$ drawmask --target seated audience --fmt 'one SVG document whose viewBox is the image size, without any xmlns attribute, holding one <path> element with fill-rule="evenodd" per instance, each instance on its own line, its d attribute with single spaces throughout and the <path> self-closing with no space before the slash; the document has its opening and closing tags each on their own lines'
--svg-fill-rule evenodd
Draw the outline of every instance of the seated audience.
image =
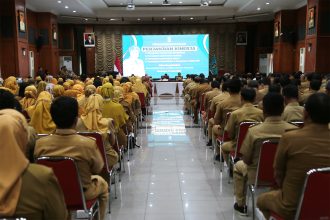
<svg viewBox="0 0 330 220">
<path fill-rule="evenodd" d="M 249 129 L 243 142 L 240 151 L 242 155 L 242 159 L 235 163 L 234 168 L 234 191 L 236 202 L 234 205 L 234 210 L 238 212 L 238 214 L 243 215 L 247 215 L 246 198 L 246 191 L 247 183 L 251 184 L 255 182 L 256 172 L 258 165 L 260 146 L 262 139 L 271 138 L 280 138 L 283 133 L 289 130 L 297 129 L 297 127 L 282 120 L 281 118 L 284 108 L 284 101 L 283 97 L 279 94 L 275 93 L 269 93 L 263 97 L 263 114 L 265 119 L 264 123 L 258 124 L 250 128 Z"/>
<path fill-rule="evenodd" d="M 76 125 L 76 130 L 79 131 L 100 132 L 102 134 L 105 146 L 105 150 L 107 155 L 108 165 L 110 169 L 118 162 L 118 155 L 116 152 L 111 146 L 114 146 L 115 142 L 115 131 L 113 123 L 113 119 L 107 118 L 102 117 L 103 99 L 101 95 L 95 94 L 91 94 L 88 98 L 85 104 L 83 112 L 78 121 Z"/>
<path fill-rule="evenodd" d="M 56 177 L 51 169 L 46 167 L 34 164 L 30 164 L 25 155 L 28 138 L 28 125 L 24 116 L 15 110 L 8 109 L 0 111 L 0 140 L 1 138 L 0 150 L 0 217 L 6 217 L 19 216 L 28 219 L 38 220 L 57 219 L 67 219 L 68 214 L 66 208 L 63 193 L 59 185 Z"/>
<path fill-rule="evenodd" d="M 113 101 L 114 93 L 114 89 L 111 83 L 105 83 L 102 87 L 101 92 L 104 99 L 104 104 L 102 113 L 102 117 L 107 118 L 112 118 L 114 121 L 115 129 L 117 134 L 119 145 L 122 146 L 126 147 L 127 143 L 127 139 L 125 133 L 127 123 L 128 119 L 128 115 L 126 114 L 124 109 L 122 105 Z"/>
<path fill-rule="evenodd" d="M 321 80 L 317 79 L 313 79 L 312 81 L 311 79 L 309 86 L 309 90 L 305 91 L 304 92 L 300 97 L 299 102 L 301 105 L 305 104 L 309 96 L 311 96 L 311 95 L 316 93 L 319 92 L 320 88 L 322 84 Z"/>
<path fill-rule="evenodd" d="M 298 121 L 303 121 L 303 107 L 299 105 L 298 101 L 299 91 L 297 86 L 293 85 L 289 85 L 285 87 L 284 87 L 282 91 L 282 93 L 284 97 L 285 107 L 284 111 L 282 115 L 282 119 L 285 121 L 289 122 Z"/>
<path fill-rule="evenodd" d="M 214 124 L 212 128 L 209 132 L 213 133 L 212 134 L 212 142 L 215 143 L 216 138 L 222 134 L 226 124 L 226 121 L 227 113 L 231 112 L 241 107 L 241 98 L 239 94 L 241 89 L 241 81 L 235 78 L 230 80 L 228 86 L 229 96 L 217 105 L 215 113 L 213 119 L 214 117 Z M 220 150 L 217 146 L 216 151 L 216 159 L 219 159 Z"/>
<path fill-rule="evenodd" d="M 51 106 L 51 114 L 56 126 L 56 130 L 54 134 L 49 136 L 44 137 L 37 140 L 36 146 L 34 154 L 36 158 L 42 156 L 66 156 L 75 159 L 78 168 L 84 191 L 85 196 L 87 200 L 93 199 L 98 197 L 100 204 L 100 215 L 101 219 L 104 219 L 108 197 L 108 184 L 103 178 L 95 174 L 100 173 L 104 165 L 104 162 L 94 139 L 78 135 L 75 128 L 78 120 L 78 104 L 76 100 L 70 97 L 63 96 L 56 99 Z"/>
<path fill-rule="evenodd" d="M 241 122 L 246 121 L 262 122 L 263 120 L 263 114 L 262 110 L 259 109 L 254 106 L 253 105 L 256 95 L 256 91 L 252 88 L 243 88 L 240 93 L 241 97 L 241 101 L 242 107 L 239 108 L 231 113 L 231 114 L 225 128 L 225 131 L 227 131 L 231 141 L 225 142 L 221 147 L 223 154 L 224 159 L 227 163 L 228 159 L 228 154 L 233 150 L 234 150 L 236 145 L 239 126 Z"/>
<path fill-rule="evenodd" d="M 19 87 L 17 83 L 16 77 L 12 76 L 11 76 L 7 78 L 6 78 L 4 82 L 4 85 L 3 86 L 8 89 L 15 95 L 18 95 Z"/>
<path fill-rule="evenodd" d="M 37 90 L 35 86 L 33 85 L 25 87 L 24 98 L 20 100 L 20 104 L 22 105 L 22 109 L 25 110 L 29 107 L 35 104 L 37 97 Z"/>
<path fill-rule="evenodd" d="M 268 219 L 271 211 L 276 213 L 285 219 L 294 219 L 299 199 L 301 195 L 303 185 L 307 172 L 311 169 L 315 168 L 330 167 L 330 132 L 328 128 L 328 123 L 330 123 L 330 97 L 321 93 L 310 95 L 305 105 L 304 118 L 305 126 L 301 129 L 285 133 L 282 137 L 279 144 L 275 158 L 274 165 L 275 179 L 279 189 L 262 194 L 258 197 L 257 204 L 258 208 L 262 211 L 266 219 Z"/>
<path fill-rule="evenodd" d="M 35 104 L 26 109 L 28 114 L 29 115 L 31 119 L 30 124 L 35 129 L 37 133 L 42 134 L 49 134 L 53 133 L 56 127 L 52 119 L 50 112 L 50 108 L 52 100 L 51 94 L 46 91 L 42 91 L 39 95 Z"/>
</svg>

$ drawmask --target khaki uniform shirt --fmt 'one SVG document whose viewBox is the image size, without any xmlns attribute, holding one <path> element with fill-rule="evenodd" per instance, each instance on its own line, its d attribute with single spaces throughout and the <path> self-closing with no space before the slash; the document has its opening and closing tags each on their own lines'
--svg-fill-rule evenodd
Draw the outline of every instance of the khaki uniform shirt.
<svg viewBox="0 0 330 220">
<path fill-rule="evenodd" d="M 318 92 L 313 90 L 309 90 L 305 92 L 300 96 L 299 101 L 299 103 L 302 105 L 306 103 L 306 102 L 310 95 L 311 97 L 311 95 L 316 93 Z"/>
<path fill-rule="evenodd" d="M 208 110 L 211 103 L 211 100 L 215 97 L 221 93 L 220 89 L 216 88 L 213 88 L 212 90 L 205 93 L 204 103 L 203 103 L 205 110 Z"/>
<path fill-rule="evenodd" d="M 289 132 L 283 135 L 278 147 L 274 163 L 274 167 L 277 172 L 283 174 L 284 178 L 282 188 L 278 194 L 277 192 L 277 197 L 274 202 L 278 208 L 280 214 L 286 219 L 293 219 L 306 175 L 307 171 L 314 168 L 330 167 L 330 132 L 327 125 L 323 125 L 311 123 L 306 123 L 304 127 L 301 129 Z"/>
<path fill-rule="evenodd" d="M 218 104 L 224 100 L 229 97 L 229 93 L 227 92 L 221 92 L 221 93 L 213 98 L 210 105 L 210 111 L 214 114 L 215 114 L 216 108 Z"/>
<path fill-rule="evenodd" d="M 261 143 L 257 143 L 256 144 L 257 140 L 261 140 L 267 138 L 280 138 L 284 132 L 295 129 L 298 129 L 298 127 L 282 120 L 281 121 L 281 117 L 277 116 L 278 117 L 267 117 L 264 122 L 265 123 L 258 124 L 250 128 L 249 129 L 243 142 L 241 147 L 240 152 L 246 158 L 250 158 L 252 163 L 248 166 L 248 179 L 250 183 L 254 183 L 255 179 L 256 171 L 258 165 L 259 155 Z"/>
<path fill-rule="evenodd" d="M 199 100 L 203 93 L 210 91 L 212 89 L 210 85 L 207 83 L 202 83 L 204 84 L 200 84 L 199 87 L 198 85 L 195 91 L 195 96 L 194 96 L 197 104 L 198 102 L 200 105 Z"/>
<path fill-rule="evenodd" d="M 68 215 L 62 190 L 61 189 L 59 184 L 55 175 L 51 169 L 47 167 L 35 164 L 29 164 L 27 168 L 22 175 L 22 185 L 18 201 L 15 212 L 14 216 L 21 216 L 27 219 L 35 220 L 56 219 L 67 219 L 67 215 Z"/>
<path fill-rule="evenodd" d="M 241 98 L 239 94 L 232 94 L 220 103 L 217 105 L 214 117 L 214 121 L 215 125 L 220 125 L 222 129 L 223 127 L 224 129 L 226 114 L 229 112 L 231 112 L 241 107 Z"/>
<path fill-rule="evenodd" d="M 78 168 L 82 183 L 84 189 L 86 189 L 92 184 L 91 179 L 91 175 L 100 173 L 104 165 L 103 159 L 94 139 L 87 137 L 82 136 L 76 133 L 76 130 L 72 129 L 57 129 L 55 134 L 44 137 L 37 140 L 35 149 L 34 154 L 35 157 L 46 156 L 66 156 L 75 159 Z"/>
<path fill-rule="evenodd" d="M 255 107 L 254 107 L 252 103 L 244 103 L 242 107 L 232 112 L 228 121 L 226 125 L 225 129 L 228 133 L 231 140 L 236 141 L 239 125 L 241 122 L 246 121 L 251 121 L 262 122 L 263 120 L 263 111 Z"/>
<path fill-rule="evenodd" d="M 289 122 L 296 121 L 303 121 L 303 115 L 304 107 L 300 106 L 298 102 L 294 102 L 287 104 L 282 115 L 282 119 L 285 121 Z"/>
</svg>

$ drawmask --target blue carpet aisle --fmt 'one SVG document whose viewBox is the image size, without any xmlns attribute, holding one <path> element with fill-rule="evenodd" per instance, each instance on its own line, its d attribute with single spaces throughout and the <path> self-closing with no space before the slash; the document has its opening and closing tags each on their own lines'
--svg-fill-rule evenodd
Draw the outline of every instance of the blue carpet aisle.
<svg viewBox="0 0 330 220">
<path fill-rule="evenodd" d="M 106 217 L 112 220 L 125 220 L 129 219 L 140 220 L 196 220 L 251 219 L 247 217 L 241 217 L 233 212 L 233 185 L 227 183 L 227 173 L 220 174 L 218 163 L 214 165 L 213 160 L 213 151 L 207 148 L 199 127 L 193 124 L 192 118 L 183 112 L 183 99 L 178 97 L 166 98 L 153 97 L 151 104 L 153 115 L 148 115 L 139 132 L 137 143 L 143 148 L 135 149 L 130 161 L 126 163 L 126 173 L 122 175 L 122 181 L 119 185 L 117 200 L 112 200 L 112 213 Z"/>
</svg>

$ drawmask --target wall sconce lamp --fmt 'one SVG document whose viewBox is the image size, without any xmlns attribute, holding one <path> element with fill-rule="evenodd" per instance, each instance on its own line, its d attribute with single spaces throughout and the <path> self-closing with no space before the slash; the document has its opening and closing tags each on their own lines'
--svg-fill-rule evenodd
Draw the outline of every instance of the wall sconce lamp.
<svg viewBox="0 0 330 220">
<path fill-rule="evenodd" d="M 307 47 L 308 52 L 311 52 L 312 47 L 312 43 L 308 43 L 308 49 Z"/>
<path fill-rule="evenodd" d="M 26 48 L 22 48 L 22 55 L 25 56 L 26 56 Z"/>
</svg>

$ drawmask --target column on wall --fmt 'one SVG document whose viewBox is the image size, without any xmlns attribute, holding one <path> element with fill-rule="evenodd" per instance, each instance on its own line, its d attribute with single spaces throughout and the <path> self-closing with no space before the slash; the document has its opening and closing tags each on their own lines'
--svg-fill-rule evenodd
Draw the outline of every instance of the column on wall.
<svg viewBox="0 0 330 220">
<path fill-rule="evenodd" d="M 52 74 L 57 74 L 59 71 L 59 65 L 58 42 L 58 32 L 57 34 L 58 27 L 57 20 L 57 16 L 50 13 L 37 13 L 37 23 L 39 31 L 38 32 L 38 40 L 40 45 L 39 54 L 39 64 L 45 71 L 46 69 Z"/>
<path fill-rule="evenodd" d="M 86 47 L 86 69 L 87 75 L 94 75 L 95 73 L 95 47 Z M 94 31 L 94 27 L 91 25 L 86 25 L 85 28 L 85 33 L 93 33 Z M 95 46 L 96 44 L 97 36 L 95 36 Z"/>
<path fill-rule="evenodd" d="M 329 59 L 330 37 L 330 1 L 326 0 L 308 0 L 306 14 L 306 36 L 305 45 L 306 49 L 305 64 L 305 71 L 309 73 L 310 72 L 314 72 L 325 73 L 330 71 Z"/>
</svg>

